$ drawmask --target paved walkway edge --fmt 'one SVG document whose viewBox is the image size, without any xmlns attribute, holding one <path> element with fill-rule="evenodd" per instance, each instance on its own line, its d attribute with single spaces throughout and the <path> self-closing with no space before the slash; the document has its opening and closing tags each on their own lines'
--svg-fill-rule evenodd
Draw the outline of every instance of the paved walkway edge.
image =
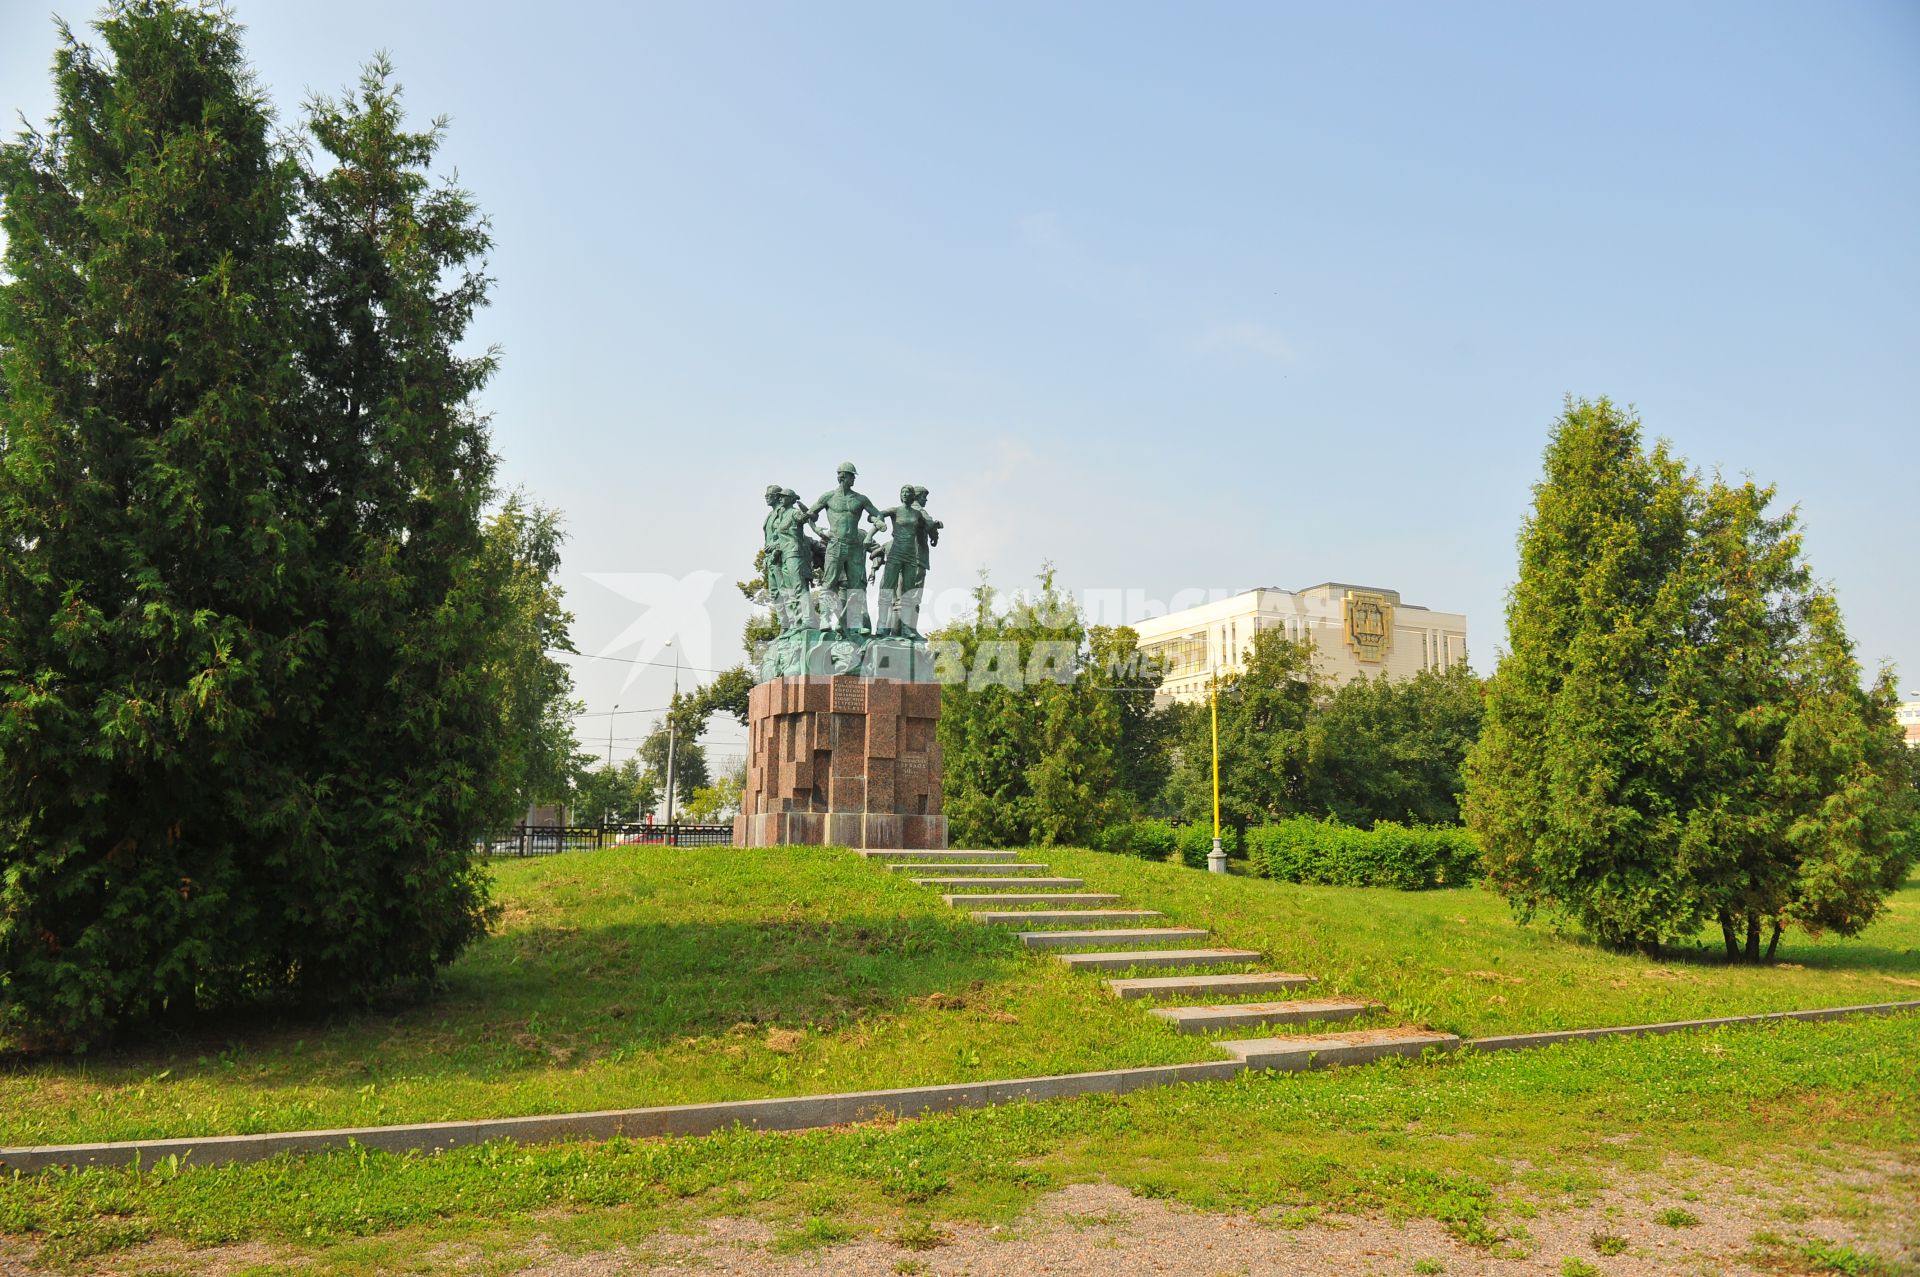
<svg viewBox="0 0 1920 1277">
<path fill-rule="evenodd" d="M 152 1163 L 173 1154 L 192 1165 L 215 1165 L 258 1160 L 289 1152 L 313 1152 L 356 1146 L 393 1153 L 446 1150 L 504 1138 L 530 1143 L 570 1139 L 594 1140 L 706 1134 L 738 1126 L 763 1130 L 801 1130 L 844 1125 L 887 1117 L 909 1117 L 1028 1100 L 1046 1100 L 1094 1093 L 1115 1094 L 1180 1082 L 1225 1080 L 1247 1070 L 1242 1062 L 1231 1060 L 1018 1079 L 821 1095 L 466 1121 L 196 1138 L 172 1138 L 0 1149 L 0 1173 L 36 1173 L 57 1167 L 110 1167 Z"/>
<path fill-rule="evenodd" d="M 1872 1015 L 1887 1015 L 1920 1010 L 1920 1000 L 1854 1006 L 1601 1028 L 1488 1037 L 1470 1040 L 1463 1044 L 1479 1051 L 1492 1051 L 1533 1049 L 1568 1042 L 1595 1040 L 1612 1037 L 1646 1036 L 1785 1020 L 1820 1021 Z"/>
<path fill-rule="evenodd" d="M 805 1130 L 892 1117 L 911 1117 L 1027 1100 L 1046 1100 L 1096 1093 L 1117 1095 L 1153 1086 L 1230 1079 L 1248 1070 L 1246 1063 L 1229 1060 L 1020 1079 L 809 1096 L 468 1121 L 195 1138 L 175 1138 L 0 1149 L 0 1173 L 38 1173 L 50 1169 L 147 1165 L 171 1155 L 196 1166 L 256 1161 L 287 1152 L 315 1152 L 355 1146 L 393 1153 L 446 1150 L 498 1139 L 532 1142 L 707 1134 L 739 1126 L 763 1130 Z M 1920 1001 L 1902 1002 L 1655 1024 L 1484 1038 L 1462 1044 L 1481 1050 L 1513 1050 L 1615 1036 L 1636 1036 L 1785 1020 L 1813 1021 L 1920 1011 Z"/>
</svg>

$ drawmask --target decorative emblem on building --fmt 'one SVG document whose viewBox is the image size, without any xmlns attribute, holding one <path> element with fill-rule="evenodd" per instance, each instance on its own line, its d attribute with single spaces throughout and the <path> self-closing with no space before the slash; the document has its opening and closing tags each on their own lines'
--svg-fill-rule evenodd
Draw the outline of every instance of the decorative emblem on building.
<svg viewBox="0 0 1920 1277">
<path fill-rule="evenodd" d="M 1351 590 L 1345 597 L 1345 638 L 1356 660 L 1375 663 L 1384 661 L 1391 648 L 1393 604 L 1384 594 Z"/>
</svg>

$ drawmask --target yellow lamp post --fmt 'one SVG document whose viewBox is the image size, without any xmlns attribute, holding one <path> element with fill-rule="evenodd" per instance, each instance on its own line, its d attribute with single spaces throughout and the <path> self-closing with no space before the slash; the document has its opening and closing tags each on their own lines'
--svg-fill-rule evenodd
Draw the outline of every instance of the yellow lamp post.
<svg viewBox="0 0 1920 1277">
<path fill-rule="evenodd" d="M 1218 672 L 1217 665 L 1212 672 L 1209 685 L 1212 743 L 1212 802 L 1213 830 L 1212 843 L 1208 858 L 1208 872 L 1223 874 L 1227 872 L 1227 856 L 1223 849 L 1220 819 L 1218 715 L 1217 708 Z"/>
</svg>

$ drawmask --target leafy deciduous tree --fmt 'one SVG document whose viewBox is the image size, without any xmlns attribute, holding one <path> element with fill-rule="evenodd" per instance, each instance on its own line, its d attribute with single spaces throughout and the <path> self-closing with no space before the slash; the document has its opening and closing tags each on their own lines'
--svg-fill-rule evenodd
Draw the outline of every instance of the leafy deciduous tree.
<svg viewBox="0 0 1920 1277">
<path fill-rule="evenodd" d="M 1239 669 L 1222 674 L 1218 695 L 1221 818 L 1223 823 L 1241 829 L 1307 810 L 1309 770 L 1308 722 L 1321 687 L 1313 666 L 1311 644 L 1289 640 L 1280 629 L 1262 629 L 1255 634 Z M 1212 714 L 1205 703 L 1182 706 L 1179 716 L 1179 754 L 1172 789 L 1190 821 L 1212 823 Z"/>
<path fill-rule="evenodd" d="M 1410 679 L 1358 678 L 1337 687 L 1313 711 L 1308 722 L 1308 810 L 1329 814 L 1348 824 L 1367 826 L 1380 820 L 1432 825 L 1456 823 L 1460 818 L 1464 757 L 1480 731 L 1482 684 L 1463 664 L 1447 670 L 1423 670 Z"/>
</svg>

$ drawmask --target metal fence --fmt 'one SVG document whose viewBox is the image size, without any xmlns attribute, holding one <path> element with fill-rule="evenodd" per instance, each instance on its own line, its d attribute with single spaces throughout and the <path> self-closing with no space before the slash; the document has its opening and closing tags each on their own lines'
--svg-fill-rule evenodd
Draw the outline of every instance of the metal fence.
<svg viewBox="0 0 1920 1277">
<path fill-rule="evenodd" d="M 675 846 L 723 846 L 732 844 L 733 827 L 731 823 L 697 824 L 677 822 L 670 824 L 613 824 L 590 826 L 544 826 L 516 825 L 484 841 L 478 849 L 489 856 L 520 857 L 555 854 L 564 851 L 595 850 L 612 846 L 637 844 Z"/>
</svg>

